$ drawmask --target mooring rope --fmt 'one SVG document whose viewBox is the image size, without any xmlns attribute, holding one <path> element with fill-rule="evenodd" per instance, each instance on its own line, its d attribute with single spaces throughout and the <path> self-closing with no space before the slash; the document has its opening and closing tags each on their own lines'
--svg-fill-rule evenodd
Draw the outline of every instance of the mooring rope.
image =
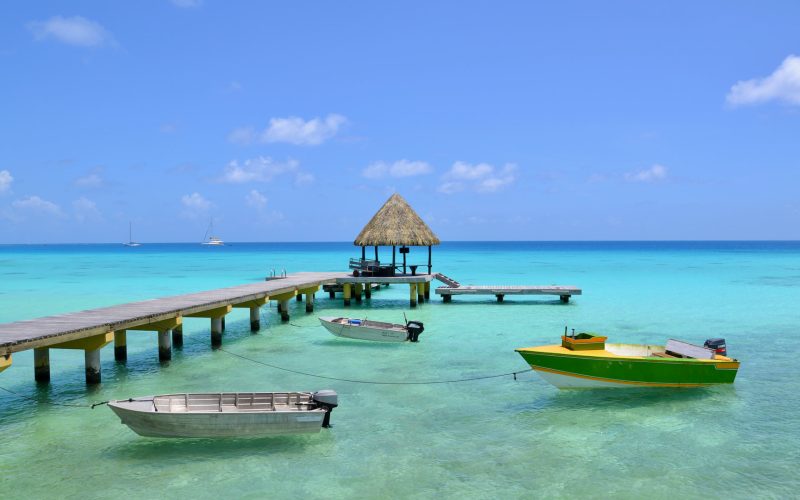
<svg viewBox="0 0 800 500">
<path fill-rule="evenodd" d="M 0 389 L 17 397 L 35 402 L 53 406 L 69 407 L 78 408 L 92 408 L 95 406 L 108 403 L 108 401 L 92 404 L 81 404 L 65 402 L 66 403 L 51 401 L 42 401 L 37 398 L 32 397 L 21 394 L 1 386 L 0 385 Z"/>
</svg>

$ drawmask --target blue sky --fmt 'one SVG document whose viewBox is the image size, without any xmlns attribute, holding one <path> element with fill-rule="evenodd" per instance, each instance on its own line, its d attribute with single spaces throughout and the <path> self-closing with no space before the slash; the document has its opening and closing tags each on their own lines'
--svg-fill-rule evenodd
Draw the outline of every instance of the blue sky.
<svg viewBox="0 0 800 500">
<path fill-rule="evenodd" d="M 127 240 L 128 221 L 133 221 L 134 239 L 147 242 L 200 241 L 212 217 L 219 236 L 228 241 L 350 241 L 392 191 L 402 193 L 443 240 L 800 239 L 800 2 L 406 2 L 244 2 L 155 0 L 146 2 L 4 2 L 0 8 L 0 243 L 113 242 Z"/>
</svg>

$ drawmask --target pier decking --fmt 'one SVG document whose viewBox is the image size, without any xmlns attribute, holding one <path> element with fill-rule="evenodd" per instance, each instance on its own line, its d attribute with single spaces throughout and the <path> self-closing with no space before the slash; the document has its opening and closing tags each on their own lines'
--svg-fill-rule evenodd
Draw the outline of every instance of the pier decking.
<svg viewBox="0 0 800 500">
<path fill-rule="evenodd" d="M 505 295 L 558 295 L 562 303 L 568 303 L 571 296 L 582 294 L 582 289 L 572 286 L 539 286 L 517 285 L 495 285 L 487 286 L 465 285 L 460 285 L 455 287 L 440 287 L 436 288 L 435 293 L 441 295 L 444 302 L 451 302 L 453 295 L 495 295 L 498 302 L 503 302 Z"/>
<path fill-rule="evenodd" d="M 282 320 L 289 321 L 288 300 L 300 294 L 306 295 L 306 312 L 313 312 L 314 294 L 322 285 L 335 283 L 338 278 L 344 277 L 345 273 L 324 273 L 304 272 L 262 282 L 201 292 L 142 301 L 0 325 L 0 371 L 10 366 L 12 353 L 34 348 L 35 379 L 44 382 L 49 380 L 49 348 L 85 350 L 87 383 L 100 382 L 100 348 L 114 340 L 115 344 L 115 358 L 123 361 L 126 357 L 126 331 L 131 330 L 158 331 L 159 358 L 163 360 L 171 359 L 171 344 L 182 345 L 182 320 L 188 316 L 211 319 L 211 345 L 221 345 L 225 316 L 234 308 L 250 308 L 251 329 L 258 330 L 260 326 L 260 307 L 271 301 L 277 301 Z"/>
</svg>

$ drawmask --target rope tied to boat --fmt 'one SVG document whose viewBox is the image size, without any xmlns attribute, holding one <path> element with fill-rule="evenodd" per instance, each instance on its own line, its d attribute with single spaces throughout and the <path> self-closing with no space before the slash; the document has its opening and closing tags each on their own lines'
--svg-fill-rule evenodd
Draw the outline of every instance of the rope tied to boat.
<svg viewBox="0 0 800 500">
<path fill-rule="evenodd" d="M 28 400 L 47 405 L 53 406 L 77 408 L 90 408 L 92 409 L 96 406 L 109 403 L 109 401 L 105 401 L 92 404 L 83 404 L 66 402 L 48 401 L 42 401 L 37 398 L 32 397 L 21 394 L 1 386 L 0 389 L 19 398 Z"/>
</svg>

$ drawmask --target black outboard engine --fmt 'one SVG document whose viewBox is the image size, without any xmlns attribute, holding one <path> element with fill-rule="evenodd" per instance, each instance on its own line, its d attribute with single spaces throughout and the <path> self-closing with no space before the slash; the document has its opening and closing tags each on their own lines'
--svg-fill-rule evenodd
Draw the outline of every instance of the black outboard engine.
<svg viewBox="0 0 800 500">
<path fill-rule="evenodd" d="M 326 411 L 322 425 L 322 427 L 329 428 L 330 426 L 330 415 L 333 409 L 338 406 L 338 394 L 333 390 L 320 390 L 312 394 L 313 401 L 321 408 L 325 409 Z"/>
<path fill-rule="evenodd" d="M 422 322 L 416 321 L 407 321 L 408 340 L 411 342 L 418 342 L 418 338 L 420 334 L 424 331 L 424 327 Z"/>
<path fill-rule="evenodd" d="M 705 340 L 704 347 L 714 350 L 715 353 L 723 356 L 727 356 L 726 342 L 724 338 L 713 338 Z"/>
</svg>

